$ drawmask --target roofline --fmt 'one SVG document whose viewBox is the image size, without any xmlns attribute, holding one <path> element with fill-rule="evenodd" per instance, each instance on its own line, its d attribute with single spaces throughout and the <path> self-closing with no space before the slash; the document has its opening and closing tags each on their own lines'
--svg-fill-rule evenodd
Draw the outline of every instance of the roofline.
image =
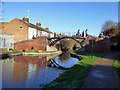
<svg viewBox="0 0 120 90">
<path fill-rule="evenodd" d="M 46 38 L 48 37 L 42 36 L 40 37 L 38 37 L 34 39 L 27 40 L 16 42 L 13 44 L 17 44 L 26 42 L 36 40 L 37 39 Z"/>
<path fill-rule="evenodd" d="M 17 18 L 18 20 L 25 24 L 29 27 L 35 28 L 35 29 L 43 31 L 50 33 L 52 33 L 52 32 L 47 30 L 43 28 L 38 26 L 31 23 L 27 23 L 24 21 Z M 29 24 L 33 25 L 35 27 L 30 26 Z"/>
<path fill-rule="evenodd" d="M 8 22 L 0 22 L 1 23 L 10 23 Z"/>
</svg>

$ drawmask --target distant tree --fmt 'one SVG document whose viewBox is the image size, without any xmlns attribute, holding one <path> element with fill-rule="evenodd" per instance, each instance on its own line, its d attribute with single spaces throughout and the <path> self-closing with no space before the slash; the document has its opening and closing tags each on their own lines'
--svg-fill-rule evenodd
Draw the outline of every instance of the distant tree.
<svg viewBox="0 0 120 90">
<path fill-rule="evenodd" d="M 54 32 L 54 37 L 56 37 L 56 32 Z"/>
<path fill-rule="evenodd" d="M 82 32 L 82 37 L 85 37 L 85 31 Z"/>
<path fill-rule="evenodd" d="M 120 27 L 120 23 L 115 23 L 112 21 L 106 21 L 102 28 L 102 32 L 100 33 L 99 37 L 105 37 L 103 36 L 108 37 L 109 37 L 109 38 L 117 35 L 120 34 L 119 27 Z M 103 35 L 102 36 L 102 34 L 103 34 Z"/>
<path fill-rule="evenodd" d="M 78 29 L 76 36 L 80 36 L 80 30 Z"/>
<path fill-rule="evenodd" d="M 120 32 L 120 21 L 118 24 L 117 22 L 116 29 L 118 29 Z"/>
<path fill-rule="evenodd" d="M 89 30 L 87 28 L 85 31 L 85 37 L 89 36 L 88 35 L 87 31 Z"/>
<path fill-rule="evenodd" d="M 110 29 L 115 26 L 115 23 L 112 21 L 106 21 L 103 26 L 102 28 L 102 32 L 103 32 Z"/>
</svg>

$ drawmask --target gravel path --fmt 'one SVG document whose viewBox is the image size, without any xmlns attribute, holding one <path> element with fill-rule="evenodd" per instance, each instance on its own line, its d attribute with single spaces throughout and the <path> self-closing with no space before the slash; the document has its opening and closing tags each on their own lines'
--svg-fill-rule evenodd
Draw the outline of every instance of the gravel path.
<svg viewBox="0 0 120 90">
<path fill-rule="evenodd" d="M 99 60 L 95 63 L 94 64 L 88 76 L 85 80 L 85 83 L 84 83 L 82 88 L 120 88 L 120 84 L 118 80 L 119 80 L 119 79 L 113 66 L 113 64 L 115 60 L 115 59 L 119 54 L 120 56 L 120 52 L 113 52 L 108 55 Z"/>
</svg>

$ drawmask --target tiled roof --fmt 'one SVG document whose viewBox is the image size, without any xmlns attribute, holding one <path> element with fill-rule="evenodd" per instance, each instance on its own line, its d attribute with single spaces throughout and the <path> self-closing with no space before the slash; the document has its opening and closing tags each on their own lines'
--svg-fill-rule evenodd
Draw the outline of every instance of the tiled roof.
<svg viewBox="0 0 120 90">
<path fill-rule="evenodd" d="M 35 29 L 47 32 L 48 33 L 52 33 L 52 32 L 48 30 L 38 26 L 31 23 L 26 22 L 17 18 L 17 19 L 25 24 L 29 27 L 35 28 Z"/>
</svg>

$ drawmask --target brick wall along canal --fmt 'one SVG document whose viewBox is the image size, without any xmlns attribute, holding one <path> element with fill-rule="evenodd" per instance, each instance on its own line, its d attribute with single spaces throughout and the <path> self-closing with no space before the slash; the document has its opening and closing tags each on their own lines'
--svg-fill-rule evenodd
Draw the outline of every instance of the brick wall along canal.
<svg viewBox="0 0 120 90">
<path fill-rule="evenodd" d="M 64 53 L 60 55 L 53 58 L 52 59 L 54 62 L 51 62 L 51 59 L 48 60 L 46 59 L 49 57 L 39 57 L 23 56 L 19 56 L 2 60 L 2 88 L 39 88 L 49 83 L 55 79 L 62 73 L 66 70 L 62 69 L 61 68 L 61 67 L 66 68 L 68 68 L 72 66 L 78 62 L 79 60 L 76 58 L 72 58 L 69 53 Z M 59 66 L 55 67 L 54 68 L 55 63 Z"/>
</svg>

